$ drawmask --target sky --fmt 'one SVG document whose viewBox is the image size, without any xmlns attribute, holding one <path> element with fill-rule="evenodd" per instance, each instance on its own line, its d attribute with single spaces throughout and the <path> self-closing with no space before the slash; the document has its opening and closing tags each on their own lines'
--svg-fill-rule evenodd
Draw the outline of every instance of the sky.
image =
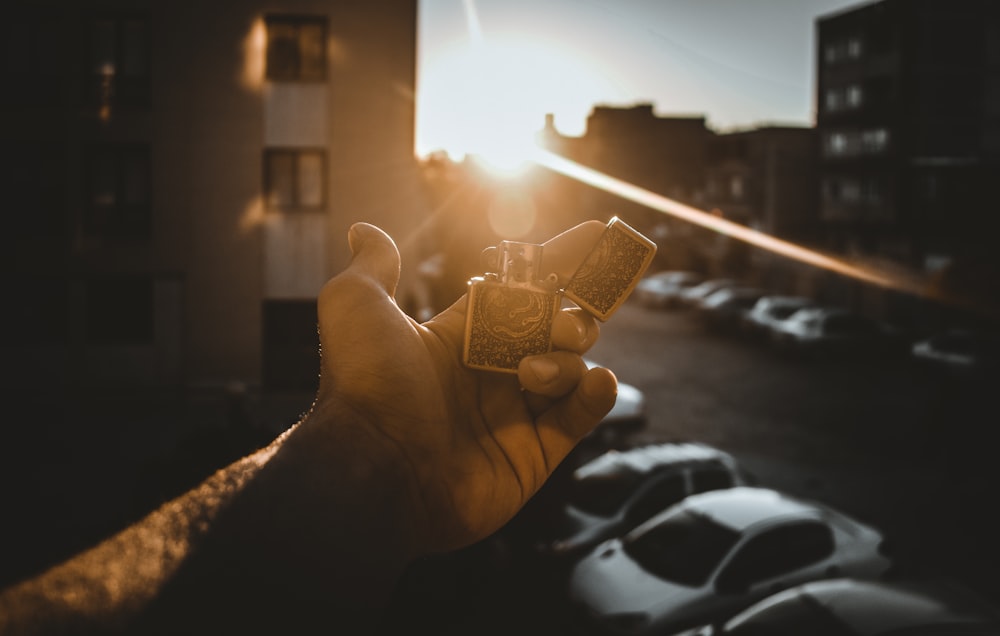
<svg viewBox="0 0 1000 636">
<path fill-rule="evenodd" d="M 552 113 L 557 131 L 577 137 L 586 131 L 586 118 L 594 105 L 627 106 L 649 102 L 658 116 L 705 116 L 708 127 L 720 132 L 765 124 L 812 125 L 814 121 L 815 18 L 866 4 L 870 0 L 419 0 L 416 151 L 419 156 L 444 149 L 457 160 L 467 153 L 497 152 L 504 144 L 522 143 L 543 127 L 546 113 Z"/>
</svg>

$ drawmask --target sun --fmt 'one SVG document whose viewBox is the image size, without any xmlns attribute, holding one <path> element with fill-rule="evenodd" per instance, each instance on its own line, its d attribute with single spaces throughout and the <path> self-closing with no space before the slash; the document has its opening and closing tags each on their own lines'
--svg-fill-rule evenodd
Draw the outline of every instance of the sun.
<svg viewBox="0 0 1000 636">
<path fill-rule="evenodd" d="M 506 35 L 492 38 L 481 37 L 455 43 L 424 63 L 418 93 L 418 155 L 444 149 L 454 159 L 473 156 L 503 170 L 515 170 L 532 161 L 536 135 L 543 127 L 546 114 L 554 114 L 557 119 L 584 121 L 598 95 L 607 92 L 600 75 L 580 57 L 566 53 L 555 43 L 525 36 Z"/>
</svg>

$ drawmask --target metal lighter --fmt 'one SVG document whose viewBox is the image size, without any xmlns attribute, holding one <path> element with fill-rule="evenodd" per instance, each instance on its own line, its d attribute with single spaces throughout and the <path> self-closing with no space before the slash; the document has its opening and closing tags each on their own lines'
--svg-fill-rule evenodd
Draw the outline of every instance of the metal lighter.
<svg viewBox="0 0 1000 636">
<path fill-rule="evenodd" d="M 542 276 L 538 270 L 542 261 L 542 245 L 501 240 L 496 253 L 495 272 L 469 279 L 463 363 L 472 368 L 512 373 L 516 373 L 521 358 L 550 351 L 552 322 L 560 306 L 561 298 L 556 274 Z"/>
<path fill-rule="evenodd" d="M 597 243 L 579 267 L 564 290 L 566 297 L 602 321 L 606 321 L 626 300 L 654 258 L 657 249 L 655 243 L 616 217 L 612 217 Z"/>
</svg>

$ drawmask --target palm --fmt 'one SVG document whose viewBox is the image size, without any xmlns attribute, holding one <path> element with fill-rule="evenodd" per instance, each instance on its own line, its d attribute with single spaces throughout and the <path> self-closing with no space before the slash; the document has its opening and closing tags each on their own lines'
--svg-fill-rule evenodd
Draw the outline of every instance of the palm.
<svg viewBox="0 0 1000 636">
<path fill-rule="evenodd" d="M 319 312 L 322 359 L 319 399 L 330 396 L 350 406 L 377 434 L 362 437 L 381 447 L 372 451 L 389 452 L 413 472 L 412 504 L 421 510 L 413 517 L 427 520 L 423 535 L 432 539 L 434 549 L 452 549 L 486 537 L 505 523 L 532 496 L 576 442 L 597 420 L 578 396 L 572 405 L 564 394 L 577 387 L 581 370 L 561 394 L 545 397 L 523 391 L 517 375 L 468 370 L 460 361 L 465 319 L 464 298 L 422 326 L 403 313 L 391 298 L 398 278 L 398 255 L 393 247 L 363 266 L 352 267 L 326 284 L 320 298 Z M 603 396 L 596 407 L 603 416 L 613 403 L 614 376 L 601 385 L 612 401 Z"/>
<path fill-rule="evenodd" d="M 513 515 L 541 485 L 554 467 L 546 458 L 558 453 L 558 447 L 571 445 L 571 440 L 545 448 L 552 435 L 539 433 L 514 375 L 470 371 L 459 364 L 464 320 L 463 300 L 423 327 L 402 313 L 384 292 L 356 281 L 344 281 L 337 291 L 339 302 L 321 313 L 323 363 L 323 391 L 332 390 L 362 413 L 370 413 L 380 432 L 404 456 L 401 460 L 414 468 L 428 519 L 451 520 L 451 527 L 434 527 L 428 536 L 437 536 L 446 548 L 466 544 L 495 530 Z M 354 311 L 360 303 L 369 304 L 366 312 Z M 359 340 L 370 345 L 357 347 Z M 345 304 L 345 296 L 355 300 Z"/>
</svg>

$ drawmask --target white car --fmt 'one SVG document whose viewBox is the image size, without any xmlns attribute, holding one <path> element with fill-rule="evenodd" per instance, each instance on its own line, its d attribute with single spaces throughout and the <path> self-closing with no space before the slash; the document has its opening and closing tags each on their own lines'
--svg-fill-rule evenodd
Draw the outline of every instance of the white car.
<svg viewBox="0 0 1000 636">
<path fill-rule="evenodd" d="M 743 331 L 753 338 L 770 339 L 770 333 L 779 322 L 789 317 L 797 310 L 816 305 L 809 297 L 796 296 L 767 295 L 760 298 L 746 315 L 743 322 Z"/>
<path fill-rule="evenodd" d="M 894 354 L 902 355 L 905 351 L 903 338 L 886 324 L 860 313 L 845 308 L 816 306 L 800 309 L 786 319 L 776 323 L 771 333 L 771 339 L 778 347 L 792 353 L 824 357 L 846 357 L 866 355 L 871 356 Z"/>
<path fill-rule="evenodd" d="M 875 580 L 888 572 L 892 562 L 883 552 L 883 535 L 879 530 L 818 502 L 793 497 L 771 489 L 752 487 L 736 487 L 689 496 L 620 537 L 604 542 L 576 563 L 569 577 L 568 596 L 582 618 L 602 632 L 617 634 L 666 634 L 731 616 L 752 604 L 783 589 L 814 580 L 843 576 Z"/>
<path fill-rule="evenodd" d="M 818 634 L 832 636 L 1000 636 L 1000 610 L 968 587 L 951 579 L 933 578 L 892 581 L 874 581 L 840 578 L 807 583 L 778 593 L 753 605 L 722 624 L 714 625 L 709 624 L 679 633 L 673 636 L 759 636 L 763 634 Z"/>
<path fill-rule="evenodd" d="M 565 561 L 580 557 L 605 540 L 622 535 L 650 517 L 691 494 L 749 484 L 751 480 L 732 455 L 718 448 L 695 442 L 672 442 L 645 445 L 623 450 L 609 450 L 575 469 L 567 489 L 566 500 L 561 504 L 548 540 L 539 543 L 536 548 L 542 555 Z"/>
<path fill-rule="evenodd" d="M 911 356 L 915 361 L 929 369 L 942 371 L 963 379 L 995 379 L 1000 373 L 1000 334 L 980 330 L 952 328 L 912 343 Z"/>
<path fill-rule="evenodd" d="M 759 287 L 740 285 L 721 288 L 710 294 L 701 301 L 696 310 L 708 326 L 718 329 L 731 330 L 738 330 L 741 326 L 745 316 L 767 292 Z"/>
<path fill-rule="evenodd" d="M 690 307 L 696 307 L 706 298 L 711 294 L 726 287 L 731 287 L 737 285 L 738 281 L 727 278 L 715 278 L 706 280 L 683 291 L 679 299 L 681 304 Z"/>
<path fill-rule="evenodd" d="M 669 308 L 678 304 L 681 293 L 685 290 L 704 281 L 704 276 L 696 272 L 681 270 L 666 270 L 649 275 L 639 281 L 632 293 L 643 306 L 654 308 Z"/>
</svg>

